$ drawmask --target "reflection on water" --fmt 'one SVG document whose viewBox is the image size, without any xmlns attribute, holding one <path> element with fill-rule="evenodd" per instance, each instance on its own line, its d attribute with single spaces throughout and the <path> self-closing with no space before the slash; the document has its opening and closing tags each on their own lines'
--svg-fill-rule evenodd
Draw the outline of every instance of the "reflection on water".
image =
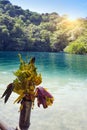
<svg viewBox="0 0 87 130">
<path fill-rule="evenodd" d="M 41 85 L 48 88 L 49 90 L 53 95 L 55 99 L 53 106 L 48 108 L 49 109 L 38 108 L 36 104 L 34 110 L 32 110 L 31 117 L 31 123 L 30 130 L 46 130 L 44 129 L 53 130 L 87 130 L 87 124 L 86 126 L 87 118 L 86 119 L 87 111 L 87 57 L 83 55 L 70 55 L 62 53 L 49 53 L 25 52 L 21 52 L 23 56 L 24 60 L 27 54 L 29 57 L 35 56 L 36 58 L 36 64 L 38 72 L 42 74 L 43 81 Z M 11 82 L 15 79 L 13 72 L 18 68 L 19 64 L 19 60 L 17 56 L 18 52 L 0 52 L 0 97 L 6 87 L 7 84 Z M 17 96 L 17 95 L 13 93 L 10 98 L 8 103 L 6 105 L 4 104 L 2 98 L 0 101 L 0 119 L 3 120 L 11 126 L 14 127 L 18 126 L 19 114 L 18 112 L 19 108 L 19 104 L 13 104 L 13 102 Z M 15 113 L 14 115 L 12 114 Z"/>
</svg>

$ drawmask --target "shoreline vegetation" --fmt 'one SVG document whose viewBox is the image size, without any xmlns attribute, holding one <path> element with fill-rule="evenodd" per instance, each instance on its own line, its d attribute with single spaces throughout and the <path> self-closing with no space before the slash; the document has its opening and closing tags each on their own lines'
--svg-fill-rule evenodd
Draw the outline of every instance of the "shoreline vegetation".
<svg viewBox="0 0 87 130">
<path fill-rule="evenodd" d="M 67 15 L 63 15 L 61 16 L 57 13 L 56 12 L 50 13 L 44 13 L 40 14 L 36 12 L 33 12 L 28 9 L 24 10 L 20 7 L 16 5 L 12 5 L 10 1 L 8 0 L 0 0 L 0 51 L 27 51 L 46 52 L 63 52 L 75 54 L 87 54 L 87 18 L 79 18 L 73 21 L 70 21 Z"/>
</svg>

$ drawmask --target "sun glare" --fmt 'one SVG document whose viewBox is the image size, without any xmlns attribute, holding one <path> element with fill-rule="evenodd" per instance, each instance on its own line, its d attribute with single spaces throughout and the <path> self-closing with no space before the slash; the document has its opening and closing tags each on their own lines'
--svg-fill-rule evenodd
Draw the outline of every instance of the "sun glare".
<svg viewBox="0 0 87 130">
<path fill-rule="evenodd" d="M 68 20 L 72 22 L 76 21 L 76 18 L 70 16 L 69 15 Z"/>
</svg>

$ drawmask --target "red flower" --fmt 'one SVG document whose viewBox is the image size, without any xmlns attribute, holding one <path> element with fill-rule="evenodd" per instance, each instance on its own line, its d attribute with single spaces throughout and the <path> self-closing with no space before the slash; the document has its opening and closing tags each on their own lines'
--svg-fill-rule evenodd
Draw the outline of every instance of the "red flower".
<svg viewBox="0 0 87 130">
<path fill-rule="evenodd" d="M 46 108 L 50 105 L 52 105 L 54 99 L 52 95 L 44 88 L 42 87 L 38 87 L 36 90 L 37 96 L 38 106 L 39 108 L 41 103 L 45 109 Z"/>
</svg>

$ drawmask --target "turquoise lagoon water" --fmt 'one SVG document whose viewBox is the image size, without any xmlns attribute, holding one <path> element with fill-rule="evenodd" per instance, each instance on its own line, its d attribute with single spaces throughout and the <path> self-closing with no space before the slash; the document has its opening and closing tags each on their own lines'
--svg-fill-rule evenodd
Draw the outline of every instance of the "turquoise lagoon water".
<svg viewBox="0 0 87 130">
<path fill-rule="evenodd" d="M 26 59 L 26 55 L 29 58 L 35 56 L 36 58 L 36 65 L 38 73 L 42 74 L 43 81 L 41 85 L 39 86 L 42 86 L 49 89 L 48 90 L 53 94 L 55 100 L 53 105 L 47 109 L 43 109 L 43 107 L 38 108 L 36 102 L 34 108 L 31 113 L 31 123 L 30 130 L 81 130 L 87 130 L 87 124 L 86 126 L 87 120 L 87 70 L 87 55 L 73 55 L 69 54 L 59 53 L 31 52 L 0 52 L 0 97 L 8 84 L 12 82 L 15 78 L 14 74 L 13 73 L 19 66 L 19 62 L 18 53 L 22 53 L 23 59 Z M 4 104 L 3 99 L 0 99 L 0 120 L 4 121 L 7 124 L 11 127 L 15 127 L 18 126 L 19 114 L 19 110 L 20 104 L 13 104 L 14 100 L 18 96 L 14 93 L 13 92 L 7 104 Z"/>
</svg>

